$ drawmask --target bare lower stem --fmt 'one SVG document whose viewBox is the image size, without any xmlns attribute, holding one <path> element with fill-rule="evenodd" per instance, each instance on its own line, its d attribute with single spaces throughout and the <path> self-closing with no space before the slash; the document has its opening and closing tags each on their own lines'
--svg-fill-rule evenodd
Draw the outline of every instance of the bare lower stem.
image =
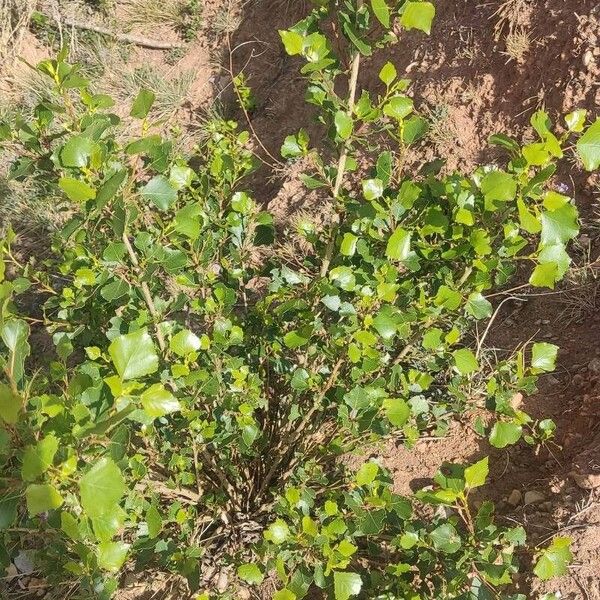
<svg viewBox="0 0 600 600">
<path fill-rule="evenodd" d="M 340 358 L 333 368 L 328 380 L 324 387 L 318 394 L 314 401 L 312 406 L 303 418 L 289 439 L 284 440 L 285 446 L 281 455 L 275 459 L 273 463 L 262 482 L 257 495 L 259 499 L 267 489 L 277 472 L 280 466 L 296 448 L 296 446 L 305 430 L 310 423 L 313 415 L 320 407 L 322 401 L 329 390 L 335 383 L 339 374 L 339 371 L 344 361 Z"/>
</svg>

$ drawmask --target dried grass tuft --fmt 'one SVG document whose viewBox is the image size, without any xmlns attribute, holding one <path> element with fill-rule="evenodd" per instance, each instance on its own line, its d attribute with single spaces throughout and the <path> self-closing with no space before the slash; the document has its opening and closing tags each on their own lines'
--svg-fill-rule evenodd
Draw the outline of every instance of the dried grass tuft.
<svg viewBox="0 0 600 600">
<path fill-rule="evenodd" d="M 0 60 L 12 62 L 19 51 L 21 41 L 28 25 L 36 4 L 36 0 L 0 0 Z"/>
</svg>

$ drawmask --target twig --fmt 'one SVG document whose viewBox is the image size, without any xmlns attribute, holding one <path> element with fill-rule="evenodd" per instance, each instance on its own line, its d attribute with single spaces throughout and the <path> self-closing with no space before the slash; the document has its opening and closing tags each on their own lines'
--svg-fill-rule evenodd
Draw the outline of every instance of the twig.
<svg viewBox="0 0 600 600">
<path fill-rule="evenodd" d="M 254 138 L 265 153 L 277 165 L 281 166 L 284 164 L 276 158 L 265 146 L 255 130 L 249 115 L 235 81 L 233 59 L 234 48 L 232 51 L 230 36 L 228 33 L 227 38 L 227 45 L 229 56 L 229 67 L 228 71 L 231 78 L 233 87 L 240 106 L 244 114 L 245 119 L 249 127 Z"/>
<path fill-rule="evenodd" d="M 313 414 L 317 411 L 320 406 L 322 401 L 326 394 L 336 381 L 341 367 L 344 362 L 343 359 L 339 359 L 333 369 L 326 384 L 316 397 L 311 408 L 305 415 L 300 423 L 296 428 L 289 441 L 283 439 L 283 442 L 287 442 L 287 449 L 274 461 L 262 482 L 256 497 L 260 498 L 270 484 L 282 462 L 295 450 L 297 442 L 300 440 L 304 431 L 309 424 Z"/>
<path fill-rule="evenodd" d="M 200 450 L 199 454 L 205 464 L 208 464 L 223 487 L 223 489 L 229 496 L 236 508 L 239 508 L 239 503 L 234 486 L 229 481 L 219 467 L 213 460 L 207 450 Z"/>
<path fill-rule="evenodd" d="M 108 28 L 68 18 L 61 20 L 55 19 L 60 24 L 66 26 L 95 32 L 112 38 L 120 42 L 130 43 L 139 46 L 153 49 L 168 50 L 177 48 L 181 48 L 183 44 L 176 42 L 165 42 L 144 37 L 114 32 Z"/>
<path fill-rule="evenodd" d="M 360 70 L 360 52 L 356 51 L 353 59 L 349 84 L 349 91 L 347 115 L 351 118 L 354 110 L 359 70 Z M 336 178 L 332 194 L 334 201 L 336 201 L 339 195 L 345 173 L 349 147 L 348 141 L 346 141 L 339 158 Z M 339 226 L 339 223 L 335 223 L 326 250 L 320 272 L 320 277 L 325 277 L 328 271 L 335 247 L 335 242 Z M 360 8 L 363 0 L 359 0 L 358 7 Z M 336 215 L 337 220 L 339 221 L 339 215 Z"/>
<path fill-rule="evenodd" d="M 159 315 L 153 300 L 148 286 L 146 282 L 141 282 L 140 285 L 144 299 L 153 319 L 155 326 L 155 330 L 159 346 L 163 353 L 166 349 L 166 345 L 164 337 L 160 329 L 159 322 Z M 126 232 L 123 232 L 122 239 L 132 262 L 137 271 L 139 268 L 139 262 L 136 254 L 130 242 Z"/>
<path fill-rule="evenodd" d="M 520 300 L 520 298 L 513 296 L 509 296 L 500 302 L 491 318 L 490 319 L 482 336 L 479 340 L 477 344 L 476 357 L 479 357 L 483 344 L 503 304 L 510 300 Z"/>
</svg>

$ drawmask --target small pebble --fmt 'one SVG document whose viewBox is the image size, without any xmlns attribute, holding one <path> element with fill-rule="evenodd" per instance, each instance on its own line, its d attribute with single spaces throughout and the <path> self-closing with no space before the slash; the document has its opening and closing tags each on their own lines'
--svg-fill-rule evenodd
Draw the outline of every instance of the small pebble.
<svg viewBox="0 0 600 600">
<path fill-rule="evenodd" d="M 542 502 L 546 499 L 543 494 L 539 492 L 534 490 L 529 491 L 525 492 L 524 499 L 524 504 L 526 505 L 537 504 Z"/>
<path fill-rule="evenodd" d="M 519 490 L 515 489 L 514 489 L 508 497 L 507 500 L 508 504 L 513 507 L 517 507 L 521 502 L 522 498 L 522 494 Z"/>
</svg>

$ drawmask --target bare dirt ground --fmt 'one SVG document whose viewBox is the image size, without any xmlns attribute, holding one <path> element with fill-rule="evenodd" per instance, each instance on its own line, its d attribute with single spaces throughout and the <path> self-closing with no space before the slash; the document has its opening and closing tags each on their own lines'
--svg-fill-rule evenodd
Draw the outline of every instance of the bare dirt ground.
<svg viewBox="0 0 600 600">
<path fill-rule="evenodd" d="M 532 337 L 552 341 L 562 347 L 558 372 L 542 378 L 539 393 L 523 400 L 525 410 L 534 416 L 554 418 L 558 426 L 556 443 L 538 451 L 524 444 L 497 452 L 475 434 L 467 417 L 443 439 L 422 440 L 411 452 L 391 441 L 372 450 L 394 474 L 397 491 L 405 493 L 428 481 L 445 460 L 468 461 L 490 454 L 493 481 L 482 492 L 497 501 L 501 519 L 524 525 L 530 539 L 540 545 L 559 532 L 573 539 L 574 560 L 567 576 L 543 585 L 525 580 L 519 582 L 520 591 L 533 599 L 546 592 L 560 592 L 564 600 L 600 600 L 600 293 L 592 263 L 599 257 L 600 219 L 594 212 L 599 182 L 574 169 L 560 173 L 561 181 L 577 199 L 584 221 L 577 251 L 578 275 L 568 290 L 546 295 L 523 295 L 520 302 L 506 302 L 494 323 L 489 344 L 502 349 L 514 348 Z M 415 159 L 447 158 L 447 169 L 466 170 L 500 156 L 486 144 L 490 135 L 499 131 L 518 137 L 526 135 L 530 114 L 544 106 L 555 119 L 577 107 L 598 113 L 600 104 L 600 4 L 595 0 L 438 0 L 438 15 L 430 38 L 404 33 L 394 50 L 364 64 L 359 85 L 375 90 L 380 66 L 389 59 L 411 80 L 416 103 L 433 124 L 427 140 L 416 150 Z M 204 0 L 202 28 L 179 56 L 162 51 L 132 48 L 119 67 L 130 73 L 150 65 L 168 88 L 186 73 L 193 74 L 169 116 L 172 122 L 185 121 L 191 141 L 204 114 L 216 106 L 243 121 L 233 105 L 228 75 L 229 45 L 234 51 L 234 71 L 243 70 L 258 102 L 249 119 L 268 151 L 277 156 L 284 136 L 310 124 L 311 110 L 301 99 L 305 90 L 294 60 L 284 54 L 277 31 L 292 24 L 305 13 L 308 1 L 250 0 L 242 6 L 230 0 Z M 289 171 L 274 180 L 259 172 L 252 184 L 257 199 L 276 213 L 279 223 L 286 224 L 301 210 L 318 210 L 323 199 L 299 189 Z M 43 41 L 27 33 L 20 51 L 31 63 L 50 53 Z M 154 598 L 172 597 L 174 581 L 156 583 Z M 8 95 L 25 90 L 14 73 L 1 89 Z M 121 3 L 117 2 L 116 12 L 94 18 L 120 27 Z M 178 37 L 168 27 L 154 27 L 151 35 L 168 41 Z M 139 583 L 133 580 L 121 599 L 143 597 Z M 133 26 L 132 32 L 148 34 L 148 27 Z M 314 140 L 318 140 L 319 128 L 308 126 Z M 126 73 L 119 71 L 116 86 Z"/>
</svg>

